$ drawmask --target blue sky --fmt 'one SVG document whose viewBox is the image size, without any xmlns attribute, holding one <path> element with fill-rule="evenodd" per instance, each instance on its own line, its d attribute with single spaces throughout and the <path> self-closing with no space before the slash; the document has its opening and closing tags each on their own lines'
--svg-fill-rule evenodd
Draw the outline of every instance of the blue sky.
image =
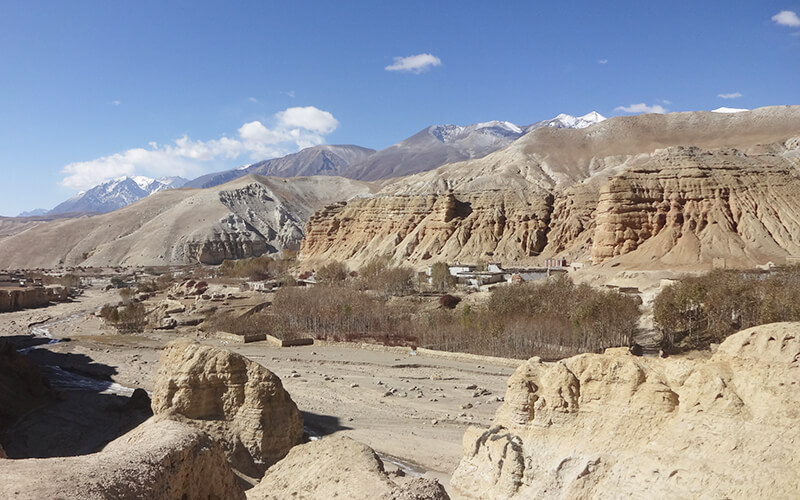
<svg viewBox="0 0 800 500">
<path fill-rule="evenodd" d="M 609 117 L 644 110 L 669 111 L 708 110 L 723 106 L 745 108 L 798 103 L 800 77 L 800 0 L 500 2 L 251 1 L 64 1 L 6 0 L 0 3 L 0 167 L 4 173 L 0 196 L 0 215 L 11 215 L 38 207 L 50 208 L 93 182 L 123 174 L 195 176 L 240 165 L 321 142 L 384 148 L 434 123 L 466 124 L 496 119 L 524 125 L 563 113 L 578 115 L 594 110 Z"/>
</svg>

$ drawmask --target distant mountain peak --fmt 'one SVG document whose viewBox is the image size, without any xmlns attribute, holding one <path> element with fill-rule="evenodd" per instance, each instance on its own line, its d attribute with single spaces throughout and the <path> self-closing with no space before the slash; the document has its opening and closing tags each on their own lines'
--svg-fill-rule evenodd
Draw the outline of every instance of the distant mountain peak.
<svg viewBox="0 0 800 500">
<path fill-rule="evenodd" d="M 530 131 L 540 127 L 563 128 L 580 129 L 588 127 L 606 120 L 604 116 L 595 111 L 592 111 L 584 115 L 578 117 L 563 113 L 558 115 L 553 119 L 541 121 L 527 127 L 525 131 Z"/>
<path fill-rule="evenodd" d="M 182 187 L 188 181 L 180 177 L 167 177 L 158 179 L 142 176 L 122 176 L 104 182 L 88 190 L 80 192 L 68 200 L 60 204 L 47 213 L 54 214 L 73 212 L 109 212 L 123 207 L 161 190 Z"/>
</svg>

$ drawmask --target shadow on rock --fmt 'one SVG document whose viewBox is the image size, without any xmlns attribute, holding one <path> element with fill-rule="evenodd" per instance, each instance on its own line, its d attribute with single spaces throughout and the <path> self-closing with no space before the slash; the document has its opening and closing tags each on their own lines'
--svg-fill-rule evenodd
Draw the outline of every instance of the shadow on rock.
<svg viewBox="0 0 800 500">
<path fill-rule="evenodd" d="M 0 345 L 0 419 L 0 441 L 9 458 L 43 458 L 82 455 L 99 451 L 108 443 L 137 426 L 152 415 L 147 392 L 125 388 L 113 383 L 111 377 L 118 372 L 114 367 L 97 363 L 91 358 L 82 354 L 53 352 L 43 347 L 26 350 L 49 341 L 26 336 L 4 337 Z"/>
<path fill-rule="evenodd" d="M 341 419 L 335 416 L 318 414 L 306 411 L 301 411 L 303 419 L 305 432 L 311 437 L 318 437 L 327 436 L 343 430 L 349 430 L 352 428 L 342 425 Z"/>
</svg>

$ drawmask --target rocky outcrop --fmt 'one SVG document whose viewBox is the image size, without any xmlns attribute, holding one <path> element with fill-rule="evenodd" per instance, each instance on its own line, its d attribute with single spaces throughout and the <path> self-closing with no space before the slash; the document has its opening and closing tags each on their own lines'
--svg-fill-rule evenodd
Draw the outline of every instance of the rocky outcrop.
<svg viewBox="0 0 800 500">
<path fill-rule="evenodd" d="M 346 260 L 355 266 L 377 255 L 391 255 L 396 261 L 417 264 L 438 260 L 467 262 L 490 261 L 511 264 L 541 264 L 546 257 L 567 256 L 571 260 L 600 262 L 621 256 L 638 267 L 711 264 L 716 257 L 727 254 L 732 266 L 780 262 L 797 251 L 795 224 L 800 202 L 786 194 L 800 189 L 800 106 L 764 108 L 728 117 L 713 113 L 680 113 L 613 118 L 582 130 L 540 128 L 482 159 L 446 165 L 435 170 L 397 180 L 373 196 L 325 207 L 309 219 L 299 256 L 308 260 Z"/>
<path fill-rule="evenodd" d="M 185 424 L 167 420 L 151 419 L 127 434 L 108 444 L 101 452 L 89 455 L 63 458 L 0 460 L 0 497 L 24 499 L 58 498 L 65 499 L 105 499 L 109 498 L 128 499 L 153 498 L 176 499 L 186 498 L 209 499 L 241 499 L 246 498 L 220 447 L 206 434 Z"/>
<path fill-rule="evenodd" d="M 58 286 L 50 286 L 46 287 L 38 286 L 33 287 L 0 288 L 0 312 L 8 312 L 23 309 L 40 307 L 48 305 L 52 301 L 63 301 L 67 299 L 68 295 L 65 288 Z"/>
<path fill-rule="evenodd" d="M 504 404 L 497 412 L 492 429 L 470 428 L 464 438 L 464 455 L 451 483 L 461 492 L 475 498 L 614 498 L 645 495 L 654 498 L 797 498 L 800 493 L 800 429 L 795 425 L 800 412 L 800 323 L 781 323 L 752 328 L 730 336 L 709 360 L 635 358 L 625 349 L 612 349 L 601 355 L 585 354 L 547 365 L 533 357 L 510 377 Z"/>
<path fill-rule="evenodd" d="M 155 414 L 179 420 L 206 431 L 221 442 L 232 465 L 246 474 L 257 477 L 263 473 L 264 469 L 286 455 L 290 448 L 301 441 L 303 433 L 302 416 L 278 377 L 264 367 L 230 351 L 198 344 L 186 339 L 178 339 L 167 345 L 163 351 L 152 397 L 152 406 Z"/>
<path fill-rule="evenodd" d="M 295 447 L 286 457 L 268 470 L 259 484 L 246 493 L 249 500 L 278 500 L 289 498 L 308 500 L 325 500 L 333 498 L 346 498 L 356 500 L 390 499 L 395 500 L 427 499 L 432 500 L 445 500 L 449 498 L 439 483 L 433 480 L 422 479 L 407 485 L 396 485 L 385 472 L 382 461 L 371 448 L 357 441 L 341 436 L 332 436 Z"/>
</svg>

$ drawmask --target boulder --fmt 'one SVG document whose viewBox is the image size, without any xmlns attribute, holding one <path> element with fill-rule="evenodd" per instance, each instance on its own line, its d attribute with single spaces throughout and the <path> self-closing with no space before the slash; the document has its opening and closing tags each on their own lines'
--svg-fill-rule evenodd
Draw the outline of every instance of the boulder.
<svg viewBox="0 0 800 500">
<path fill-rule="evenodd" d="M 176 328 L 178 325 L 178 321 L 171 317 L 165 317 L 160 320 L 157 329 L 167 330 Z"/>
<path fill-rule="evenodd" d="M 199 344 L 186 339 L 179 339 L 167 344 L 162 354 L 153 392 L 152 405 L 155 414 L 174 418 L 206 431 L 221 442 L 232 465 L 249 476 L 259 477 L 267 467 L 285 456 L 289 449 L 301 441 L 303 434 L 302 416 L 278 377 L 264 367 L 228 350 Z"/>
<path fill-rule="evenodd" d="M 381 500 L 450 500 L 449 496 L 441 483 L 434 479 L 419 477 L 410 480 L 397 487 L 390 492 L 381 497 Z"/>
<path fill-rule="evenodd" d="M 285 458 L 268 469 L 260 483 L 246 493 L 249 500 L 279 500 L 287 498 L 310 500 L 326 500 L 332 498 L 347 498 L 353 500 L 374 500 L 390 494 L 396 487 L 384 470 L 383 463 L 373 450 L 360 442 L 341 436 L 332 436 L 294 447 Z"/>
<path fill-rule="evenodd" d="M 498 410 L 491 429 L 470 428 L 464 436 L 464 454 L 451 482 L 465 496 L 483 498 L 615 498 L 645 495 L 652 498 L 800 498 L 800 428 L 796 424 L 800 415 L 800 323 L 781 323 L 750 328 L 726 339 L 710 359 L 650 358 L 636 357 L 618 349 L 602 354 L 584 354 L 553 363 L 543 363 L 535 357 L 524 364 L 510 377 L 504 405 Z"/>
<path fill-rule="evenodd" d="M 180 422 L 153 418 L 109 444 L 99 453 L 75 457 L 40 459 L 0 460 L 0 498 L 31 499 L 51 498 L 68 499 L 132 499 L 149 498 L 172 499 L 190 498 L 195 499 L 241 499 L 245 498 L 221 448 L 206 433 Z"/>
</svg>

